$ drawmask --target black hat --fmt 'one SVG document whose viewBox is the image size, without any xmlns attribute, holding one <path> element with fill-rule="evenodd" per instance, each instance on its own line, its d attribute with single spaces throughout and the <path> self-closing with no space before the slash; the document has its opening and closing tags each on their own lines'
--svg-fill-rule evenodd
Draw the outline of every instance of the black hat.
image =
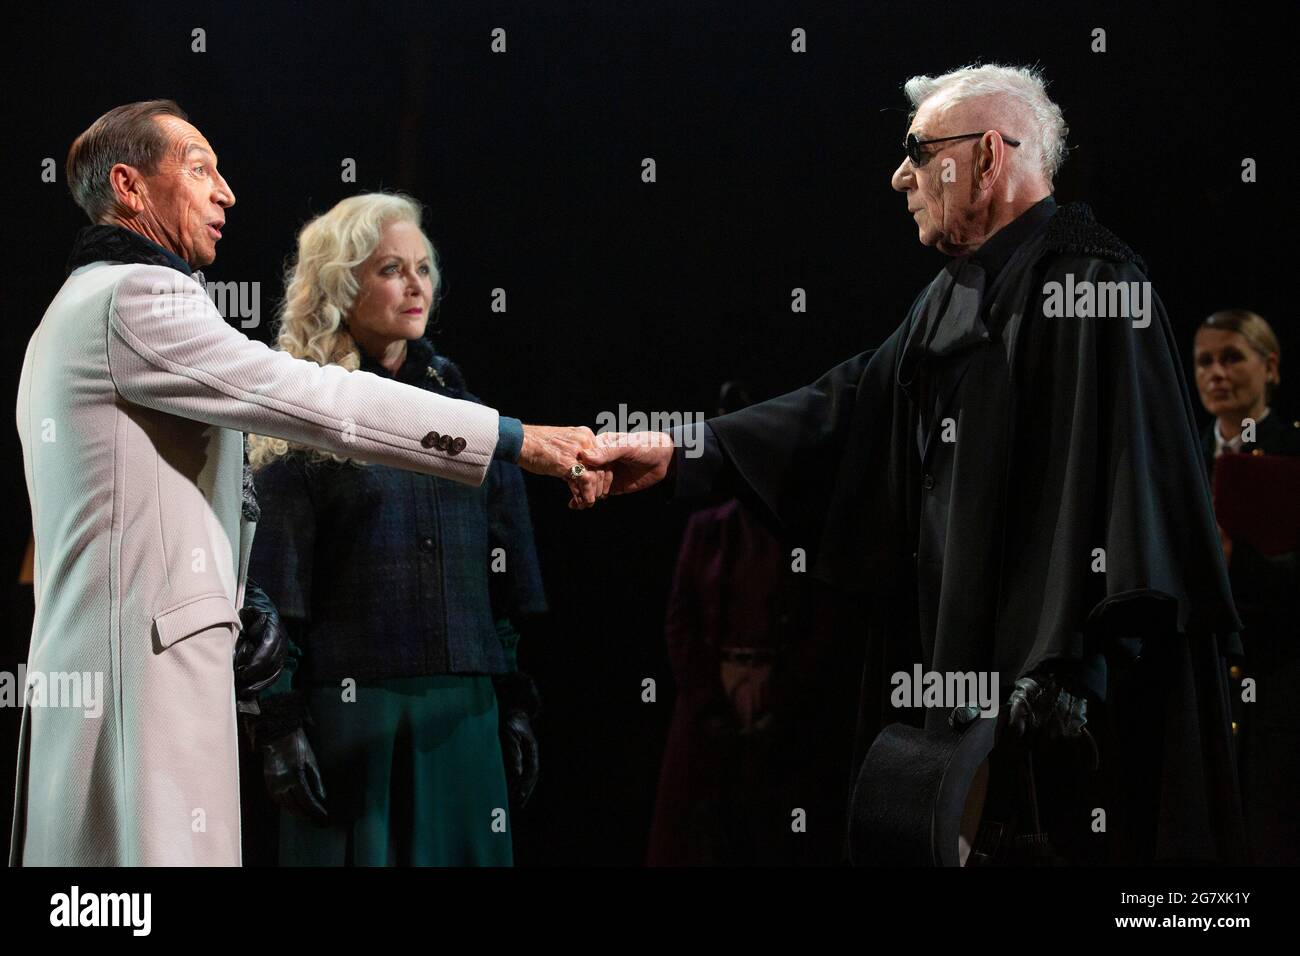
<svg viewBox="0 0 1300 956">
<path fill-rule="evenodd" d="M 994 748 L 999 720 L 993 717 L 976 717 L 968 722 L 934 732 L 896 722 L 884 728 L 873 742 L 861 766 L 851 802 L 849 843 L 852 862 L 858 865 L 919 866 L 960 866 L 958 842 L 965 806 L 974 781 Z"/>
</svg>

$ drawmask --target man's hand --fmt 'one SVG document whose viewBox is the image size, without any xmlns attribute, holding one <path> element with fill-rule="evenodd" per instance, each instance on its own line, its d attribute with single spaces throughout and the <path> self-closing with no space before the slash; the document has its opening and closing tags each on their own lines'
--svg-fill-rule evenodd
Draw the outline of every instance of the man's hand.
<svg viewBox="0 0 1300 956">
<path fill-rule="evenodd" d="M 618 495 L 637 492 L 653 486 L 666 476 L 674 453 L 673 440 L 667 433 L 642 431 L 626 433 L 606 432 L 596 437 L 595 449 L 584 448 L 579 454 L 579 460 L 590 469 L 598 469 L 612 474 L 612 482 L 607 493 Z"/>
<path fill-rule="evenodd" d="M 1080 736 L 1087 722 L 1086 698 L 1072 696 L 1050 675 L 1042 673 L 1017 679 L 1008 702 L 1009 711 L 1007 725 L 1018 737 L 1037 732 L 1049 739 Z"/>
<path fill-rule="evenodd" d="M 1087 728 L 1087 698 L 1070 694 L 1050 673 L 1039 673 L 1017 679 L 1008 701 L 1007 730 L 1018 738 L 1035 738 L 1048 742 L 1058 740 L 1082 740 L 1086 746 L 1089 765 L 1095 771 L 1099 763 L 1099 752 L 1095 741 Z"/>
<path fill-rule="evenodd" d="M 535 474 L 562 478 L 567 482 L 573 495 L 570 508 L 588 508 L 609 493 L 612 477 L 609 473 L 588 469 L 575 479 L 570 472 L 573 466 L 580 463 L 578 455 L 581 450 L 595 448 L 596 437 L 586 426 L 566 427 L 524 425 L 524 439 L 518 463 L 521 468 Z"/>
</svg>

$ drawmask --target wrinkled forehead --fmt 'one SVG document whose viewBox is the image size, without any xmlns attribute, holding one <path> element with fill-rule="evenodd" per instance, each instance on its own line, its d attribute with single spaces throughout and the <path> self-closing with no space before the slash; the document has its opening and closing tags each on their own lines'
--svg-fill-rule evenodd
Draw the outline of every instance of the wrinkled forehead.
<svg viewBox="0 0 1300 956">
<path fill-rule="evenodd" d="M 949 131 L 950 126 L 957 125 L 966 120 L 972 109 L 972 101 L 952 102 L 950 95 L 940 92 L 924 100 L 920 106 L 912 110 L 908 116 L 908 132 L 923 137 L 931 137 Z"/>
<path fill-rule="evenodd" d="M 421 228 L 415 224 L 405 220 L 393 220 L 384 224 L 381 230 L 380 239 L 371 258 L 409 258 L 419 262 L 429 258 L 431 244 Z"/>
<path fill-rule="evenodd" d="M 169 142 L 169 151 L 178 158 L 185 158 L 188 154 L 196 152 L 207 152 L 215 162 L 215 150 L 200 131 L 190 123 L 175 116 L 165 115 L 154 118 L 167 135 Z"/>
</svg>

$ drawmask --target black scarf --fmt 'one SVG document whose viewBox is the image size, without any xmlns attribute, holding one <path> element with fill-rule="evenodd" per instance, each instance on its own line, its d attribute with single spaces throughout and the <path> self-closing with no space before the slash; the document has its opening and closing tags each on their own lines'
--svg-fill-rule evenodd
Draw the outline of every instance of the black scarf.
<svg viewBox="0 0 1300 956">
<path fill-rule="evenodd" d="M 136 232 L 116 225 L 92 225 L 79 230 L 66 266 L 69 273 L 81 266 L 98 261 L 150 264 L 173 268 L 188 276 L 195 275 L 195 271 L 180 257 Z"/>
</svg>

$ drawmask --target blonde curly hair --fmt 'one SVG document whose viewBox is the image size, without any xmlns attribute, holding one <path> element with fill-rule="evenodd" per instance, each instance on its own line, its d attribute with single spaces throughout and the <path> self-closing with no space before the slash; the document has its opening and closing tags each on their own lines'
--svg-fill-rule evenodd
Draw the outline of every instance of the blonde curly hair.
<svg viewBox="0 0 1300 956">
<path fill-rule="evenodd" d="M 364 193 L 341 200 L 327 212 L 311 220 L 299 233 L 296 254 L 286 269 L 284 298 L 279 314 L 276 348 L 293 356 L 323 365 L 334 364 L 353 372 L 360 367 L 361 354 L 347 327 L 347 321 L 358 292 L 357 270 L 378 247 L 384 227 L 400 220 L 421 227 L 422 208 L 417 201 L 401 193 Z M 292 450 L 304 452 L 311 460 L 347 462 L 353 459 L 281 439 L 251 434 L 246 437 L 250 467 L 256 471 Z M 435 301 L 440 279 L 434 247 L 420 228 L 429 258 Z"/>
</svg>

